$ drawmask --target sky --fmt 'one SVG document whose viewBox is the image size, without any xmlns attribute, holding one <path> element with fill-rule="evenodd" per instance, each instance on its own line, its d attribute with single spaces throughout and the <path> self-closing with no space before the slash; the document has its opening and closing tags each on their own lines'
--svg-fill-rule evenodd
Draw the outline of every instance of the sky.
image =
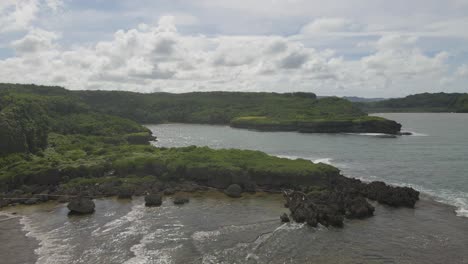
<svg viewBox="0 0 468 264">
<path fill-rule="evenodd" d="M 326 0 L 140 0 L 0 0 L 0 83 L 30 83 L 62 86 L 68 89 L 126 90 L 144 92 L 181 92 L 222 90 L 226 91 L 311 92 L 322 95 L 373 97 L 400 97 L 421 92 L 468 92 L 468 0 Z"/>
</svg>

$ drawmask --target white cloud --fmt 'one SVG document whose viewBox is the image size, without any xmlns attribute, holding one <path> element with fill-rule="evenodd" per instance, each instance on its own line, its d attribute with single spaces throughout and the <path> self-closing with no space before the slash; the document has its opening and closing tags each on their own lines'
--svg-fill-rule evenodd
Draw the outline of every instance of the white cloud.
<svg viewBox="0 0 468 264">
<path fill-rule="evenodd" d="M 322 94 L 353 94 L 394 95 L 403 90 L 407 92 L 416 92 L 420 89 L 440 89 L 440 84 L 431 80 L 448 76 L 447 63 L 448 53 L 442 52 L 430 57 L 417 48 L 415 38 L 398 35 L 386 35 L 373 43 L 376 52 L 357 60 L 346 60 L 331 50 L 318 51 L 314 48 L 308 47 L 293 37 L 269 36 L 209 36 L 183 34 L 178 32 L 173 17 L 162 17 L 156 26 L 140 25 L 135 29 L 117 31 L 112 40 L 99 42 L 92 46 L 86 45 L 65 49 L 56 43 L 58 34 L 34 28 L 23 38 L 12 43 L 18 56 L 0 61 L 0 79 L 5 82 L 37 83 L 61 85 L 74 89 L 121 89 L 148 92 L 158 90 L 173 92 L 216 90 L 277 91 L 310 91 Z"/>
<path fill-rule="evenodd" d="M 38 2 L 37 0 L 25 0 L 11 1 L 8 0 L 0 5 L 0 32 L 6 32 L 26 29 L 35 18 L 39 9 Z"/>
<path fill-rule="evenodd" d="M 303 0 L 280 1 L 262 0 L 255 1 L 237 0 L 216 1 L 212 0 L 173 2 L 116 0 L 115 10 L 86 7 L 68 11 L 64 0 L 2 0 L 0 4 L 0 33 L 8 32 L 12 38 L 0 36 L 0 46 L 11 48 L 11 53 L 2 54 L 0 48 L 0 82 L 38 83 L 60 85 L 73 89 L 121 89 L 148 92 L 156 90 L 182 92 L 198 90 L 295 91 L 309 91 L 324 94 L 379 96 L 395 96 L 426 91 L 465 91 L 462 80 L 468 73 L 465 59 L 468 54 L 468 36 L 465 29 L 468 25 L 468 6 L 457 0 L 440 2 L 416 0 L 410 2 L 399 0 L 390 2 L 370 0 L 348 1 L 331 0 L 327 1 Z"/>
<path fill-rule="evenodd" d="M 360 31 L 362 28 L 362 26 L 348 19 L 340 18 L 321 18 L 313 21 L 314 22 L 309 23 L 302 27 L 301 33 L 305 35 L 310 35 L 327 33 L 340 32 L 351 32 Z"/>
<path fill-rule="evenodd" d="M 56 11 L 61 8 L 64 7 L 64 3 L 63 0 L 46 0 L 46 4 L 48 7 L 54 11 Z"/>
<path fill-rule="evenodd" d="M 14 41 L 12 44 L 13 47 L 18 54 L 23 54 L 44 52 L 49 51 L 57 46 L 53 43 L 60 37 L 56 33 L 34 28 L 34 29 L 30 30 L 26 36 L 21 39 Z"/>
</svg>

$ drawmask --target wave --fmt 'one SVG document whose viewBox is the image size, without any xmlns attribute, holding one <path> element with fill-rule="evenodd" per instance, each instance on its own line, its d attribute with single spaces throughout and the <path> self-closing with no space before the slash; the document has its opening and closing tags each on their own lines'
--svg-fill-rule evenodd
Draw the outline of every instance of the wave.
<svg viewBox="0 0 468 264">
<path fill-rule="evenodd" d="M 406 131 L 412 134 L 409 136 L 421 137 L 425 137 L 429 136 L 428 134 L 420 133 L 412 131 Z"/>
<path fill-rule="evenodd" d="M 289 159 L 293 160 L 302 159 L 309 160 L 313 162 L 314 163 L 322 163 L 330 165 L 332 165 L 332 163 L 333 159 L 331 158 L 310 158 L 297 156 L 291 155 L 274 155 L 277 157 Z"/>
<path fill-rule="evenodd" d="M 47 232 L 43 232 L 36 222 L 32 219 L 26 216 L 22 216 L 20 220 L 21 225 L 23 226 L 22 229 L 26 234 L 27 237 L 33 238 L 37 240 L 39 244 L 38 248 L 33 251 L 38 257 L 37 264 L 45 263 L 71 263 L 71 255 L 67 253 L 70 246 L 69 244 L 65 243 L 66 242 L 60 235 L 66 234 L 67 230 L 67 223 L 60 227 Z"/>
</svg>

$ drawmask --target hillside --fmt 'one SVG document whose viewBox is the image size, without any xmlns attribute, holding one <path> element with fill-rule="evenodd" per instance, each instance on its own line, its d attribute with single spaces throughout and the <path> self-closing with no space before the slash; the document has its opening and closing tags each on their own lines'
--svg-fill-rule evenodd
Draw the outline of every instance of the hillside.
<svg viewBox="0 0 468 264">
<path fill-rule="evenodd" d="M 331 177 L 339 177 L 339 170 L 329 165 L 317 164 L 304 160 L 290 160 L 269 156 L 261 152 L 237 150 L 216 150 L 193 147 L 174 149 L 156 148 L 148 144 L 154 138 L 148 129 L 134 121 L 108 114 L 112 111 L 103 107 L 99 112 L 96 105 L 88 104 L 86 96 L 55 87 L 9 86 L 0 90 L 0 191 L 6 192 L 21 188 L 30 192 L 35 192 L 23 186 L 49 186 L 51 191 L 64 187 L 90 183 L 124 181 L 135 182 L 138 186 L 146 182 L 191 180 L 203 185 L 224 188 L 233 182 L 245 184 L 254 182 L 260 185 L 281 186 L 300 184 L 327 184 Z M 121 93 L 105 93 L 110 96 Z M 144 95 L 134 94 L 138 97 Z M 112 109 L 118 109 L 117 105 Z"/>
<path fill-rule="evenodd" d="M 411 95 L 403 98 L 390 99 L 376 102 L 356 103 L 354 104 L 366 112 L 441 112 L 449 112 L 468 113 L 468 94 L 456 93 L 424 93 L 422 94 Z"/>
<path fill-rule="evenodd" d="M 313 93 L 291 93 L 287 94 L 267 93 L 213 92 L 176 94 L 162 93 L 143 94 L 139 93 L 116 91 L 70 91 L 57 87 L 3 84 L 0 88 L 0 92 L 31 93 L 42 95 L 64 96 L 79 100 L 97 112 L 129 119 L 141 123 L 167 123 L 171 122 L 182 123 L 217 124 L 228 124 L 234 127 L 254 129 L 268 131 L 296 131 L 312 133 L 367 132 L 397 134 L 400 130 L 401 126 L 396 122 L 377 117 L 370 117 L 363 111 L 347 100 L 334 97 L 319 99 Z"/>
</svg>

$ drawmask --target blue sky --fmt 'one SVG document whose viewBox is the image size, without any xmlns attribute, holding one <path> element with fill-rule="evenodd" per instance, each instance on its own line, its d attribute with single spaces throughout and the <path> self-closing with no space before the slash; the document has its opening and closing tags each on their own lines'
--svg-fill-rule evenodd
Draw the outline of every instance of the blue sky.
<svg viewBox="0 0 468 264">
<path fill-rule="evenodd" d="M 1 0 L 0 5 L 0 82 L 31 83 L 63 86 L 70 89 L 85 89 L 128 90 L 146 92 L 160 91 L 177 92 L 220 90 L 265 91 L 283 92 L 306 91 L 324 95 L 379 97 L 394 97 L 423 92 L 468 92 L 468 0 L 415 0 L 411 1 L 357 0 L 344 1 L 286 0 L 158 0 L 154 1 L 106 0 Z"/>
</svg>

